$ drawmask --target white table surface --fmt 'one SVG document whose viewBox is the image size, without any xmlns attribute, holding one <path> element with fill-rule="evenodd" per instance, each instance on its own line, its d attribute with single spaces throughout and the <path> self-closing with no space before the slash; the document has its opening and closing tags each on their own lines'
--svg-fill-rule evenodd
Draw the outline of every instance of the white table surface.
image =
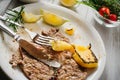
<svg viewBox="0 0 120 80">
<path fill-rule="evenodd" d="M 105 68 L 102 75 L 101 76 L 99 80 L 120 80 L 120 26 L 113 28 L 107 28 L 103 26 L 102 26 L 96 22 L 95 21 L 93 15 L 94 17 L 94 14 L 91 8 L 88 7 L 83 5 L 78 5 L 80 6 L 75 6 L 72 10 L 78 13 L 81 17 L 85 19 L 92 24 L 99 33 L 100 34 L 102 39 L 103 39 L 106 50 L 106 53 L 107 55 Z M 17 6 L 25 4 L 23 3 L 22 3 L 17 0 L 12 0 L 12 2 L 10 4 L 8 8 L 11 9 Z M 59 0 L 44 0 L 42 1 L 46 1 L 56 5 L 60 5 L 59 2 Z M 5 8 L 4 4 L 5 6 L 9 0 L 0 0 L 0 7 L 3 6 L 1 7 Z M 5 79 L 3 80 L 6 80 L 5 77 L 2 77 L 6 75 L 4 75 L 0 76 Z M 0 12 L 4 11 L 2 10 L 4 9 L 0 8 Z M 1 71 L 0 73 L 1 75 Z"/>
</svg>

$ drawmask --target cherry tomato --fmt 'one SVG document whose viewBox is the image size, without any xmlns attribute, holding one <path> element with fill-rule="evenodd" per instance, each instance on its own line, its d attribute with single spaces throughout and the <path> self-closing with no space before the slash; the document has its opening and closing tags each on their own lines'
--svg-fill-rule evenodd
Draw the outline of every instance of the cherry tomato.
<svg viewBox="0 0 120 80">
<path fill-rule="evenodd" d="M 104 17 L 108 17 L 110 15 L 110 11 L 109 8 L 105 7 L 101 7 L 103 8 L 100 8 L 99 13 L 101 15 Z"/>
<path fill-rule="evenodd" d="M 113 21 L 117 21 L 117 15 L 115 14 L 110 14 L 109 17 L 109 19 Z"/>
</svg>

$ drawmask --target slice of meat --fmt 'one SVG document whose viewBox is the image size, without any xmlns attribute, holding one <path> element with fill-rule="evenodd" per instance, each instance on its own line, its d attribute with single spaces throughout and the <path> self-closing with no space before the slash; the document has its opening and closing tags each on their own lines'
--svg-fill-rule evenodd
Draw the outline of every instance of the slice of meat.
<svg viewBox="0 0 120 80">
<path fill-rule="evenodd" d="M 73 59 L 72 57 L 72 53 L 68 51 L 57 52 L 52 50 L 52 48 L 50 47 L 38 45 L 36 47 L 40 48 L 41 50 L 44 49 L 43 51 L 51 56 L 51 59 L 54 59 L 60 62 L 62 65 L 59 69 L 54 71 L 54 69 L 37 60 L 33 57 L 29 55 L 28 54 L 25 50 L 20 48 L 19 52 L 21 52 L 17 54 L 13 54 L 12 59 L 10 62 L 11 63 L 13 67 L 19 66 L 26 76 L 31 80 L 85 80 L 87 76 L 87 72 L 83 70 L 82 69 Z M 50 31 L 49 31 L 50 33 L 46 35 L 52 34 L 51 36 L 53 36 L 59 38 L 60 40 L 64 40 L 69 41 L 68 39 L 59 32 L 58 31 L 54 31 L 53 30 L 54 34 Z M 32 44 L 34 45 L 33 42 Z"/>
<path fill-rule="evenodd" d="M 85 80 L 87 75 L 87 72 L 82 71 L 78 64 L 72 59 L 66 59 L 64 62 L 64 63 L 60 69 L 59 68 L 58 75 L 58 80 Z"/>
<path fill-rule="evenodd" d="M 24 51 L 24 50 L 20 48 L 20 53 L 22 58 L 22 62 L 20 66 L 20 67 L 26 76 L 31 80 L 48 80 L 52 78 L 50 77 L 52 77 L 54 73 L 53 69 L 52 69 L 48 66 L 41 62 L 26 54 L 28 54 L 28 53 Z"/>
<path fill-rule="evenodd" d="M 72 57 L 72 53 L 68 51 L 64 51 L 62 52 L 58 55 L 58 59 L 62 64 L 61 68 L 58 70 L 58 75 L 57 73 L 58 78 L 57 76 L 58 80 L 85 80 L 87 75 L 87 72 L 86 72 L 74 61 Z"/>
<path fill-rule="evenodd" d="M 53 37 L 57 38 L 59 40 L 66 41 L 64 42 L 69 42 L 69 39 L 65 37 L 62 33 L 58 32 L 51 37 Z"/>
<path fill-rule="evenodd" d="M 51 30 L 46 31 L 42 31 L 42 35 L 49 36 L 51 36 L 55 34 L 59 31 L 59 29 L 53 28 L 49 29 Z"/>
<path fill-rule="evenodd" d="M 17 67 L 20 63 L 21 65 L 23 61 L 22 60 L 22 55 L 21 57 L 20 53 L 16 53 L 12 55 L 12 58 L 9 63 L 11 64 L 13 68 Z"/>
<path fill-rule="evenodd" d="M 28 53 L 29 54 L 37 59 L 49 59 L 49 56 L 47 54 L 47 50 L 42 47 L 41 46 L 27 41 L 23 39 L 20 39 L 19 41 L 19 45 L 27 51 Z"/>
<path fill-rule="evenodd" d="M 69 39 L 65 37 L 62 33 L 59 32 L 59 29 L 53 28 L 48 31 L 42 31 L 42 34 L 46 36 L 50 36 L 63 41 L 69 42 Z"/>
</svg>

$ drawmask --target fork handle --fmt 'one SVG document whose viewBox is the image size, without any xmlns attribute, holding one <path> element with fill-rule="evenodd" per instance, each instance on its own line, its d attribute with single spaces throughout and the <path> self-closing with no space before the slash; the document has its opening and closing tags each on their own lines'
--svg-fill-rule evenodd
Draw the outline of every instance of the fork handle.
<svg viewBox="0 0 120 80">
<path fill-rule="evenodd" d="M 15 39 L 16 39 L 17 41 L 20 36 L 18 35 L 10 29 L 0 20 L 0 29 L 8 34 Z"/>
</svg>

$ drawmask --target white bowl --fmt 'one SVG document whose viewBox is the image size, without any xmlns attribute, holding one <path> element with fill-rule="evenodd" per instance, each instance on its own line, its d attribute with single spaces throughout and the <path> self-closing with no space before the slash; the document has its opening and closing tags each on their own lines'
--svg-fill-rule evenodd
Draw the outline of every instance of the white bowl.
<svg viewBox="0 0 120 80">
<path fill-rule="evenodd" d="M 95 14 L 94 17 L 97 22 L 102 25 L 106 27 L 116 27 L 120 26 L 120 21 L 113 21 L 102 16 L 97 12 L 99 11 L 94 10 Z"/>
</svg>

